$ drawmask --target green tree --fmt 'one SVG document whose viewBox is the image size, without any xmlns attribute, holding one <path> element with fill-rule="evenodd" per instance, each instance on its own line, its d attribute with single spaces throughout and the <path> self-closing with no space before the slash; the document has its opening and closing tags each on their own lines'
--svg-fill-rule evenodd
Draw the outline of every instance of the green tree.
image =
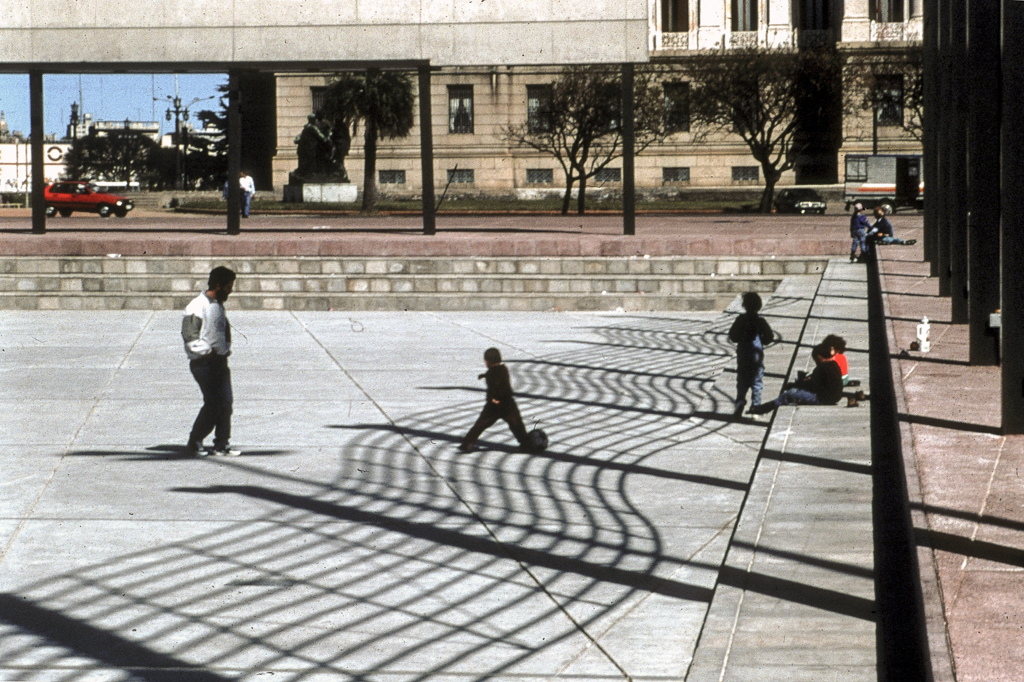
<svg viewBox="0 0 1024 682">
<path fill-rule="evenodd" d="M 364 73 L 342 73 L 334 78 L 326 90 L 324 109 L 317 114 L 331 123 L 334 129 L 333 140 L 348 139 L 348 132 L 362 122 L 364 127 L 364 183 L 361 211 L 369 213 L 375 210 L 377 196 L 376 183 L 377 140 L 400 138 L 408 135 L 413 126 L 415 101 L 412 80 L 407 73 L 370 68 Z"/>
<path fill-rule="evenodd" d="M 585 211 L 587 181 L 622 155 L 621 112 L 621 70 L 617 67 L 590 65 L 564 67 L 550 88 L 550 96 L 540 103 L 537 111 L 530 112 L 531 119 L 522 124 L 502 128 L 502 135 L 507 142 L 515 146 L 527 147 L 556 159 L 564 171 L 566 185 L 562 205 L 562 214 L 567 215 L 573 187 L 579 182 L 577 213 L 582 215 Z M 666 136 L 664 102 L 660 86 L 656 82 L 656 72 L 650 69 L 637 69 L 634 82 L 634 114 L 635 148 L 637 154 Z"/>
<path fill-rule="evenodd" d="M 69 177 L 128 182 L 135 180 L 147 185 L 154 177 L 157 143 L 148 137 L 134 132 L 112 132 L 106 135 L 89 135 L 75 141 L 65 158 L 65 174 Z"/>
<path fill-rule="evenodd" d="M 690 106 L 691 121 L 700 129 L 694 140 L 706 139 L 707 134 L 722 132 L 738 134 L 761 167 L 765 184 L 759 207 L 760 213 L 770 212 L 776 185 L 784 172 L 793 168 L 799 155 L 815 141 L 802 131 L 818 126 L 820 117 L 829 116 L 841 82 L 840 62 L 835 51 L 823 49 L 794 50 L 786 48 L 745 48 L 725 51 L 706 51 L 679 63 L 691 83 Z"/>
</svg>

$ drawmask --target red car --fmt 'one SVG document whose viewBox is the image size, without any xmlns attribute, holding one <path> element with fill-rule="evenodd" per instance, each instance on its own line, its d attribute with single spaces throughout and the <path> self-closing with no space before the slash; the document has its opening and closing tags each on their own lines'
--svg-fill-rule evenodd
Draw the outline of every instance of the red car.
<svg viewBox="0 0 1024 682">
<path fill-rule="evenodd" d="M 47 217 L 52 217 L 59 213 L 62 217 L 69 217 L 74 211 L 95 213 L 105 218 L 112 214 L 123 219 L 134 206 L 133 202 L 127 198 L 103 192 L 94 184 L 83 181 L 60 181 L 47 186 L 44 191 Z"/>
</svg>

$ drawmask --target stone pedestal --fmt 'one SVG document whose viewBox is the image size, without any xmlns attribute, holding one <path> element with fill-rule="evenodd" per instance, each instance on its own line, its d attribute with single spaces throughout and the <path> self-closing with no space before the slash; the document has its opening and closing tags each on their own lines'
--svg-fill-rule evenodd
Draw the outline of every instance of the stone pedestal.
<svg viewBox="0 0 1024 682">
<path fill-rule="evenodd" d="M 304 183 L 300 184 L 285 184 L 283 198 L 284 202 L 307 203 L 350 203 L 355 202 L 358 194 L 357 186 L 352 183 Z"/>
</svg>

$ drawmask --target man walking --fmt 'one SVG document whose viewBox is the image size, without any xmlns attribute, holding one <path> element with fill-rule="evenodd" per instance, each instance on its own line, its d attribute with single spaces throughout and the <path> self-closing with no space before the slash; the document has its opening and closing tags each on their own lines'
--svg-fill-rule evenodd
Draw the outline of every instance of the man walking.
<svg viewBox="0 0 1024 682">
<path fill-rule="evenodd" d="M 207 291 L 198 295 L 186 308 L 181 331 L 192 374 L 199 386 L 203 396 L 203 405 L 193 425 L 187 446 L 187 452 L 192 455 L 238 456 L 240 452 L 229 447 L 233 398 L 230 375 L 227 359 L 230 354 L 231 339 L 230 328 L 223 305 L 232 291 L 236 274 L 227 267 L 219 266 L 210 271 Z M 213 450 L 204 450 L 201 443 L 212 431 L 214 435 Z"/>
<path fill-rule="evenodd" d="M 256 191 L 253 178 L 245 173 L 245 171 L 240 171 L 240 189 L 242 196 L 242 203 L 241 214 L 242 218 L 248 218 L 250 214 L 251 203 L 255 195 Z"/>
</svg>

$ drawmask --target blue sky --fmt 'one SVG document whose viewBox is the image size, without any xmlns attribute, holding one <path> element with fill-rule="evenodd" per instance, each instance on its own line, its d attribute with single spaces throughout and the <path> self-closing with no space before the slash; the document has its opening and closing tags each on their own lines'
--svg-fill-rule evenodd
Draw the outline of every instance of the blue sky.
<svg viewBox="0 0 1024 682">
<path fill-rule="evenodd" d="M 108 120 L 159 121 L 163 133 L 173 129 L 173 122 L 165 121 L 165 113 L 170 103 L 166 98 L 175 94 L 175 76 L 171 74 L 100 74 L 80 75 L 44 75 L 44 99 L 45 133 L 63 136 L 69 121 L 71 103 L 79 100 L 79 89 L 81 84 L 81 113 L 91 113 L 94 120 Z M 0 111 L 4 112 L 10 131 L 22 131 L 27 136 L 29 132 L 29 99 L 28 76 L 0 74 Z M 217 95 L 217 86 L 227 81 L 227 74 L 179 74 L 178 79 L 178 90 L 184 106 L 194 99 Z M 196 103 L 189 110 L 194 113 L 206 109 L 217 110 L 220 106 L 216 99 Z M 154 96 L 160 99 L 154 102 Z"/>
</svg>

